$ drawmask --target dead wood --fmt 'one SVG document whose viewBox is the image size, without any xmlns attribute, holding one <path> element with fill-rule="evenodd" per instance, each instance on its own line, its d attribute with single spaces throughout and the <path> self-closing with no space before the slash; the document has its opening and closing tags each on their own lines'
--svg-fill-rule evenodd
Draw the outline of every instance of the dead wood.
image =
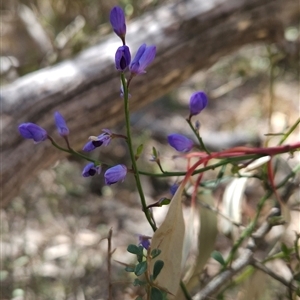
<svg viewBox="0 0 300 300">
<path fill-rule="evenodd" d="M 51 147 L 49 141 L 34 146 L 31 141 L 21 139 L 16 127 L 23 122 L 34 122 L 48 130 L 49 134 L 54 136 L 53 112 L 59 110 L 65 117 L 72 133 L 70 139 L 73 148 L 80 149 L 90 135 L 98 135 L 102 128 L 108 128 L 123 119 L 122 101 L 119 95 L 119 79 L 114 67 L 114 54 L 121 41 L 111 34 L 105 41 L 84 51 L 75 58 L 27 75 L 2 89 L 1 98 L 3 132 L 2 139 L 2 165 L 1 172 L 2 206 L 7 204 L 19 191 L 21 186 L 41 169 L 48 167 L 65 154 Z M 146 14 L 128 25 L 127 43 L 134 54 L 140 43 L 157 44 L 157 57 L 146 75 L 135 78 L 131 87 L 131 106 L 135 110 L 165 94 L 190 77 L 193 73 L 210 66 L 223 56 L 231 53 L 246 44 L 263 41 L 283 43 L 283 27 L 299 16 L 299 4 L 293 0 L 225 0 L 195 1 L 190 0 L 159 8 L 155 11 Z"/>
</svg>

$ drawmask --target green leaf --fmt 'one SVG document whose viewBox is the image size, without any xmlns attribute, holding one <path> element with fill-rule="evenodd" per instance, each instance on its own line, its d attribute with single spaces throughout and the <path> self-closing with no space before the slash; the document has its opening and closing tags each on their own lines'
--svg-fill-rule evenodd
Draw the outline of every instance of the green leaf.
<svg viewBox="0 0 300 300">
<path fill-rule="evenodd" d="M 140 156 L 143 150 L 143 144 L 139 145 L 136 151 L 135 157 L 136 161 Z"/>
<path fill-rule="evenodd" d="M 154 287 L 152 287 L 151 290 L 151 298 L 149 299 L 154 300 L 163 300 L 164 296 L 163 298 L 163 293 L 158 289 Z"/>
<path fill-rule="evenodd" d="M 133 244 L 129 244 L 131 245 L 128 245 L 127 250 L 129 253 L 136 254 L 140 254 L 140 252 L 139 247 Z"/>
<path fill-rule="evenodd" d="M 292 250 L 287 247 L 284 243 L 281 243 L 281 250 L 286 257 L 287 257 L 291 254 Z"/>
<path fill-rule="evenodd" d="M 126 266 L 125 269 L 126 272 L 134 272 L 135 268 L 136 267 Z"/>
<path fill-rule="evenodd" d="M 154 258 L 158 256 L 161 252 L 161 250 L 159 249 L 153 249 L 151 252 L 151 257 Z"/>
<path fill-rule="evenodd" d="M 139 296 L 134 300 L 143 300 L 143 298 Z"/>
<path fill-rule="evenodd" d="M 157 159 L 158 157 L 158 153 L 155 147 L 154 148 L 153 146 L 152 151 L 153 158 Z"/>
<path fill-rule="evenodd" d="M 143 254 L 143 249 L 145 249 L 141 246 L 139 246 L 138 249 L 139 249 L 139 253 L 137 255 L 137 259 L 140 264 L 143 260 L 144 255 Z"/>
<path fill-rule="evenodd" d="M 153 280 L 155 280 L 161 271 L 164 265 L 164 262 L 160 260 L 157 260 L 154 265 L 153 270 Z"/>
<path fill-rule="evenodd" d="M 136 278 L 133 283 L 134 286 L 143 286 L 147 283 L 144 281 L 140 280 L 137 278 Z"/>
<path fill-rule="evenodd" d="M 211 253 L 211 257 L 221 264 L 223 266 L 225 265 L 225 261 L 222 255 L 219 251 L 214 251 Z"/>
<path fill-rule="evenodd" d="M 160 207 L 164 205 L 169 205 L 171 201 L 171 199 L 165 198 L 161 198 L 158 203 Z"/>
<path fill-rule="evenodd" d="M 147 269 L 147 262 L 145 261 L 138 263 L 135 268 L 135 271 L 134 272 L 136 276 L 139 276 L 143 274 Z"/>
</svg>

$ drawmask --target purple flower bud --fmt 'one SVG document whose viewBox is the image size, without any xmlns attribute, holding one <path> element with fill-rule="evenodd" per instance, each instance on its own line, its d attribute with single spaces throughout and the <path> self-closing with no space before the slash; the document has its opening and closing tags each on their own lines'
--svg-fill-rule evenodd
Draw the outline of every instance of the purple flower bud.
<svg viewBox="0 0 300 300">
<path fill-rule="evenodd" d="M 145 236 L 143 235 L 139 235 L 139 245 L 143 247 L 144 249 L 148 250 L 150 246 L 150 241 L 148 240 L 152 237 Z"/>
<path fill-rule="evenodd" d="M 110 13 L 110 22 L 112 26 L 115 33 L 123 40 L 125 36 L 126 32 L 125 15 L 123 9 L 118 6 L 117 6 L 113 8 Z"/>
<path fill-rule="evenodd" d="M 115 61 L 116 69 L 120 71 L 124 71 L 129 65 L 131 60 L 131 56 L 130 51 L 128 46 L 125 45 L 118 48 L 115 55 Z"/>
<path fill-rule="evenodd" d="M 96 137 L 94 136 L 89 137 L 90 141 L 85 144 L 82 150 L 86 152 L 90 152 L 96 148 L 102 146 L 107 146 L 110 142 L 112 138 L 112 133 L 111 131 L 107 129 L 102 129 L 103 133 L 100 135 Z"/>
<path fill-rule="evenodd" d="M 97 166 L 96 167 L 94 163 L 90 163 L 88 164 L 84 167 L 84 168 L 82 172 L 82 176 L 85 177 L 94 176 L 96 173 L 99 174 L 101 173 L 101 166 L 99 166 L 101 165 Z"/>
<path fill-rule="evenodd" d="M 194 142 L 190 139 L 182 135 L 178 134 L 172 134 L 167 137 L 168 139 L 168 143 L 179 152 L 186 152 L 190 151 L 193 147 L 194 146 Z"/>
<path fill-rule="evenodd" d="M 139 48 L 135 56 L 135 57 L 130 64 L 129 68 L 132 74 L 135 75 L 146 73 L 145 68 L 154 60 L 156 53 L 156 46 L 147 46 L 146 44 L 142 44 Z"/>
<path fill-rule="evenodd" d="M 207 95 L 202 91 L 198 91 L 191 95 L 189 106 L 190 108 L 190 116 L 193 116 L 198 114 L 207 106 L 208 100 Z"/>
<path fill-rule="evenodd" d="M 35 143 L 38 143 L 47 139 L 48 136 L 46 130 L 39 126 L 33 123 L 24 123 L 20 125 L 19 125 L 18 129 L 23 138 L 29 139 L 33 139 Z"/>
<path fill-rule="evenodd" d="M 59 112 L 55 112 L 54 116 L 55 120 L 55 123 L 57 127 L 58 133 L 63 137 L 69 135 L 69 130 L 65 121 L 63 117 Z"/>
<path fill-rule="evenodd" d="M 111 185 L 119 181 L 123 181 L 125 178 L 127 173 L 127 169 L 125 165 L 121 165 L 121 164 L 110 168 L 106 171 L 104 175 L 105 179 L 105 183 L 108 185 Z"/>
</svg>

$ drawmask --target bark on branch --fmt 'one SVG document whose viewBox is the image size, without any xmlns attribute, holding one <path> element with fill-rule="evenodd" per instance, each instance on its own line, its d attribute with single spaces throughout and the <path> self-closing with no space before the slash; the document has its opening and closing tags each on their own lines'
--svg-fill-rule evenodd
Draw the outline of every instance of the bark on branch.
<svg viewBox="0 0 300 300">
<path fill-rule="evenodd" d="M 86 50 L 76 57 L 51 67 L 40 70 L 17 80 L 12 84 L 2 89 L 1 98 L 3 132 L 1 154 L 3 158 L 1 172 L 2 206 L 7 204 L 13 197 L 17 195 L 22 184 L 40 170 L 51 165 L 65 154 L 51 148 L 49 141 L 35 146 L 30 141 L 21 139 L 17 131 L 18 124 L 25 122 L 34 122 L 47 129 L 52 136 L 54 131 L 53 112 L 58 109 L 65 117 L 72 133 L 70 140 L 73 147 L 79 149 L 89 136 L 99 134 L 102 128 L 108 128 L 123 119 L 122 102 L 119 96 L 119 79 L 114 67 L 114 53 L 121 42 L 112 34 L 102 43 Z M 158 52 L 155 61 L 149 69 L 147 74 L 134 79 L 131 89 L 131 106 L 135 110 L 173 89 L 196 72 L 213 64 L 221 57 L 234 51 L 246 44 L 261 41 L 282 42 L 282 27 L 299 15 L 299 6 L 296 0 L 212 0 L 208 1 L 190 0 L 159 8 L 132 22 L 128 27 L 127 42 L 133 53 L 142 42 L 157 45 Z"/>
</svg>

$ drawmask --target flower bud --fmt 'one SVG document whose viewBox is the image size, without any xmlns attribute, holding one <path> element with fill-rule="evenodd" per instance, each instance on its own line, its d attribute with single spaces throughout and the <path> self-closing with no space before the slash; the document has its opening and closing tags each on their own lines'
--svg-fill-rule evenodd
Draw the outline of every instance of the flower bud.
<svg viewBox="0 0 300 300">
<path fill-rule="evenodd" d="M 117 6 L 113 8 L 110 13 L 110 22 L 112 26 L 115 33 L 124 41 L 124 40 L 126 33 L 125 15 L 123 9 L 118 6 Z"/>
<path fill-rule="evenodd" d="M 194 142 L 190 139 L 182 135 L 178 134 L 172 134 L 167 137 L 169 145 L 176 149 L 177 151 L 182 152 L 186 152 L 190 151 L 193 147 L 194 146 Z"/>
<path fill-rule="evenodd" d="M 57 127 L 58 133 L 63 137 L 69 135 L 69 130 L 63 117 L 59 112 L 55 112 L 54 116 L 55 120 L 55 123 Z"/>
<path fill-rule="evenodd" d="M 190 108 L 190 116 L 193 116 L 198 114 L 207 106 L 208 100 L 207 95 L 202 91 L 198 91 L 191 95 L 189 106 Z"/>
<path fill-rule="evenodd" d="M 33 139 L 35 143 L 38 143 L 47 139 L 48 136 L 46 130 L 39 126 L 33 123 L 24 123 L 20 125 L 19 125 L 18 129 L 23 138 L 28 139 Z"/>
<path fill-rule="evenodd" d="M 125 178 L 127 173 L 127 169 L 125 165 L 121 165 L 121 164 L 110 168 L 106 171 L 104 175 L 105 179 L 105 183 L 108 185 L 111 185 L 119 181 L 123 181 Z"/>
</svg>

